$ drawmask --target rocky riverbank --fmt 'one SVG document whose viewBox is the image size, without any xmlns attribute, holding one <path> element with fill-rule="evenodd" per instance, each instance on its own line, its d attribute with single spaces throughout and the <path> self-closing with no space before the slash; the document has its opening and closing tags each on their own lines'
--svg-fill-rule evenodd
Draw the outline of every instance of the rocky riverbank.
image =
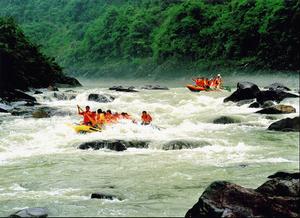
<svg viewBox="0 0 300 218">
<path fill-rule="evenodd" d="M 283 217 L 299 217 L 300 215 L 299 207 L 300 199 L 299 195 L 300 193 L 300 173 L 277 172 L 273 175 L 268 176 L 269 180 L 257 188 L 255 189 L 247 188 L 225 181 L 217 181 L 208 186 L 199 199 L 199 200 L 185 215 L 186 218 L 215 217 Z"/>
</svg>

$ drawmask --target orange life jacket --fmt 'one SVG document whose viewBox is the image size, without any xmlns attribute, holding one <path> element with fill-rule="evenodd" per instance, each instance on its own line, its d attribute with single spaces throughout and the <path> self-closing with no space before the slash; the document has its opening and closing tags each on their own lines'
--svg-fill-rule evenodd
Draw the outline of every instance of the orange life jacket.
<svg viewBox="0 0 300 218">
<path fill-rule="evenodd" d="M 141 117 L 142 121 L 146 123 L 150 123 L 152 121 L 152 117 L 148 114 L 143 115 Z"/>
<path fill-rule="evenodd" d="M 84 124 L 88 124 L 88 123 L 92 122 L 88 116 L 89 116 L 93 119 L 95 119 L 95 113 L 94 113 L 90 111 L 86 112 L 85 110 L 85 112 L 81 112 L 78 114 L 83 115 L 84 120 L 83 118 L 83 120 Z"/>
</svg>

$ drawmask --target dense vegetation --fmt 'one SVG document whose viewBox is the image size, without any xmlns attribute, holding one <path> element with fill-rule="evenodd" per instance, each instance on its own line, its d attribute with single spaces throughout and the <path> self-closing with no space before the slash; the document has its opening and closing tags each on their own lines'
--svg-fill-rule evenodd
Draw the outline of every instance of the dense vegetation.
<svg viewBox="0 0 300 218">
<path fill-rule="evenodd" d="M 25 36 L 22 30 L 18 26 L 12 18 L 0 18 L 0 73 L 0 90 L 7 89 L 23 89 L 25 90 L 29 87 L 40 88 L 47 87 L 56 83 L 65 83 L 74 85 L 78 85 L 78 83 L 75 79 L 63 76 L 62 69 L 54 60 L 54 58 L 50 58 L 42 54 L 37 46 L 29 41 Z"/>
<path fill-rule="evenodd" d="M 173 72 L 175 68 L 182 73 L 197 69 L 207 69 L 211 66 L 222 68 L 230 66 L 285 70 L 300 70 L 300 27 L 300 2 L 296 0 L 167 0 L 129 0 L 117 1 L 105 0 L 101 1 L 93 0 L 57 0 L 53 1 L 37 0 L 17 0 L 13 1 L 4 0 L 0 2 L 0 15 L 9 15 L 15 17 L 22 25 L 29 36 L 36 42 L 44 45 L 43 50 L 48 54 L 56 56 L 57 60 L 70 71 L 78 70 L 101 75 L 119 76 L 125 70 L 137 76 Z"/>
</svg>

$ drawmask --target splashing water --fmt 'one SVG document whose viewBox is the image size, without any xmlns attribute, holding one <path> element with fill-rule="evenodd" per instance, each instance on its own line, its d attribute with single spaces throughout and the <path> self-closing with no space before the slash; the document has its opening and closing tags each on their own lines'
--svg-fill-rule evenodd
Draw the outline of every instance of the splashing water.
<svg viewBox="0 0 300 218">
<path fill-rule="evenodd" d="M 205 187 L 215 180 L 228 180 L 249 187 L 256 187 L 266 180 L 267 176 L 279 170 L 299 170 L 299 133 L 285 133 L 266 131 L 267 127 L 274 121 L 269 116 L 253 113 L 257 110 L 246 105 L 238 106 L 233 103 L 223 103 L 223 99 L 228 96 L 229 92 L 192 93 L 183 88 L 172 88 L 166 91 L 156 91 L 142 90 L 137 93 L 120 93 L 101 88 L 89 88 L 73 88 L 76 98 L 69 100 L 57 100 L 50 91 L 35 96 L 39 103 L 64 111 L 69 115 L 37 119 L 0 114 L 0 151 L 0 216 L 6 216 L 18 209 L 37 206 L 48 207 L 50 216 L 184 216 L 185 212 L 195 203 Z M 142 126 L 126 121 L 106 127 L 105 131 L 88 134 L 77 134 L 67 124 L 78 123 L 82 118 L 77 113 L 76 104 L 83 106 L 88 105 L 94 110 L 98 109 L 127 112 L 140 121 L 141 111 L 148 110 L 153 117 L 153 126 Z M 130 148 L 123 152 L 116 152 L 105 149 L 99 150 L 78 150 L 78 145 L 87 141 L 100 140 L 113 140 L 115 139 L 130 141 L 149 141 L 148 148 Z M 100 103 L 87 100 L 90 93 L 109 95 L 115 96 L 115 101 L 108 103 Z M 122 200 L 90 200 L 90 194 L 98 191 L 120 196 Z M 285 115 L 273 115 L 274 119 L 299 116 L 299 99 L 286 99 L 282 103 L 292 105 L 298 113 Z M 222 116 L 233 117 L 238 122 L 230 124 L 214 124 L 213 120 Z M 172 150 L 180 145 L 184 145 L 182 150 Z"/>
</svg>

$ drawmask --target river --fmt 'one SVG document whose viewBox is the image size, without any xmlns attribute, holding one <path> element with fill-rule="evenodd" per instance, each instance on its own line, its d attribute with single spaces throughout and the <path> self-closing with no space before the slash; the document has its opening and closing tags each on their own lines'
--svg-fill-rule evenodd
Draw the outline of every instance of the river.
<svg viewBox="0 0 300 218">
<path fill-rule="evenodd" d="M 225 180 L 254 189 L 267 180 L 267 176 L 281 170 L 292 171 L 299 171 L 299 132 L 277 132 L 265 130 L 271 123 L 281 118 L 299 116 L 299 99 L 286 99 L 281 103 L 292 105 L 298 113 L 285 115 L 263 115 L 253 113 L 259 109 L 250 108 L 246 105 L 238 106 L 233 102 L 223 103 L 223 99 L 230 95 L 229 91 L 193 93 L 179 85 L 180 81 L 170 86 L 170 90 L 161 90 L 157 91 L 145 90 L 135 93 L 124 93 L 111 91 L 106 88 L 115 82 L 89 83 L 83 81 L 85 86 L 71 89 L 75 92 L 64 92 L 69 89 L 60 89 L 61 93 L 75 93 L 76 98 L 71 100 L 57 100 L 50 91 L 34 95 L 39 103 L 66 111 L 69 115 L 38 119 L 0 114 L 0 216 L 7 216 L 17 210 L 27 207 L 48 207 L 50 216 L 184 216 L 188 209 L 194 205 L 205 188 L 214 180 Z M 76 114 L 76 104 L 83 106 L 88 105 L 94 110 L 98 109 L 127 112 L 139 121 L 141 112 L 146 109 L 153 117 L 153 127 L 137 125 L 130 122 L 124 122 L 107 127 L 103 132 L 87 134 L 76 134 L 68 124 L 79 122 L 82 118 Z M 141 140 L 150 141 L 149 148 L 130 148 L 122 152 L 118 152 L 105 149 L 99 150 L 80 150 L 76 147 L 84 141 L 119 139 L 128 141 Z M 90 93 L 114 95 L 116 99 L 110 103 L 99 103 L 86 100 Z M 95 192 L 102 192 L 117 195 L 120 199 L 108 200 L 90 199 L 90 195 Z M 232 124 L 213 124 L 213 119 L 226 115 L 238 121 Z M 193 149 L 165 150 L 177 142 L 192 145 Z M 285 81 L 294 91 L 299 85 L 299 78 L 294 76 Z M 249 81 L 255 80 L 260 86 L 267 85 L 267 78 L 256 77 Z"/>
</svg>

